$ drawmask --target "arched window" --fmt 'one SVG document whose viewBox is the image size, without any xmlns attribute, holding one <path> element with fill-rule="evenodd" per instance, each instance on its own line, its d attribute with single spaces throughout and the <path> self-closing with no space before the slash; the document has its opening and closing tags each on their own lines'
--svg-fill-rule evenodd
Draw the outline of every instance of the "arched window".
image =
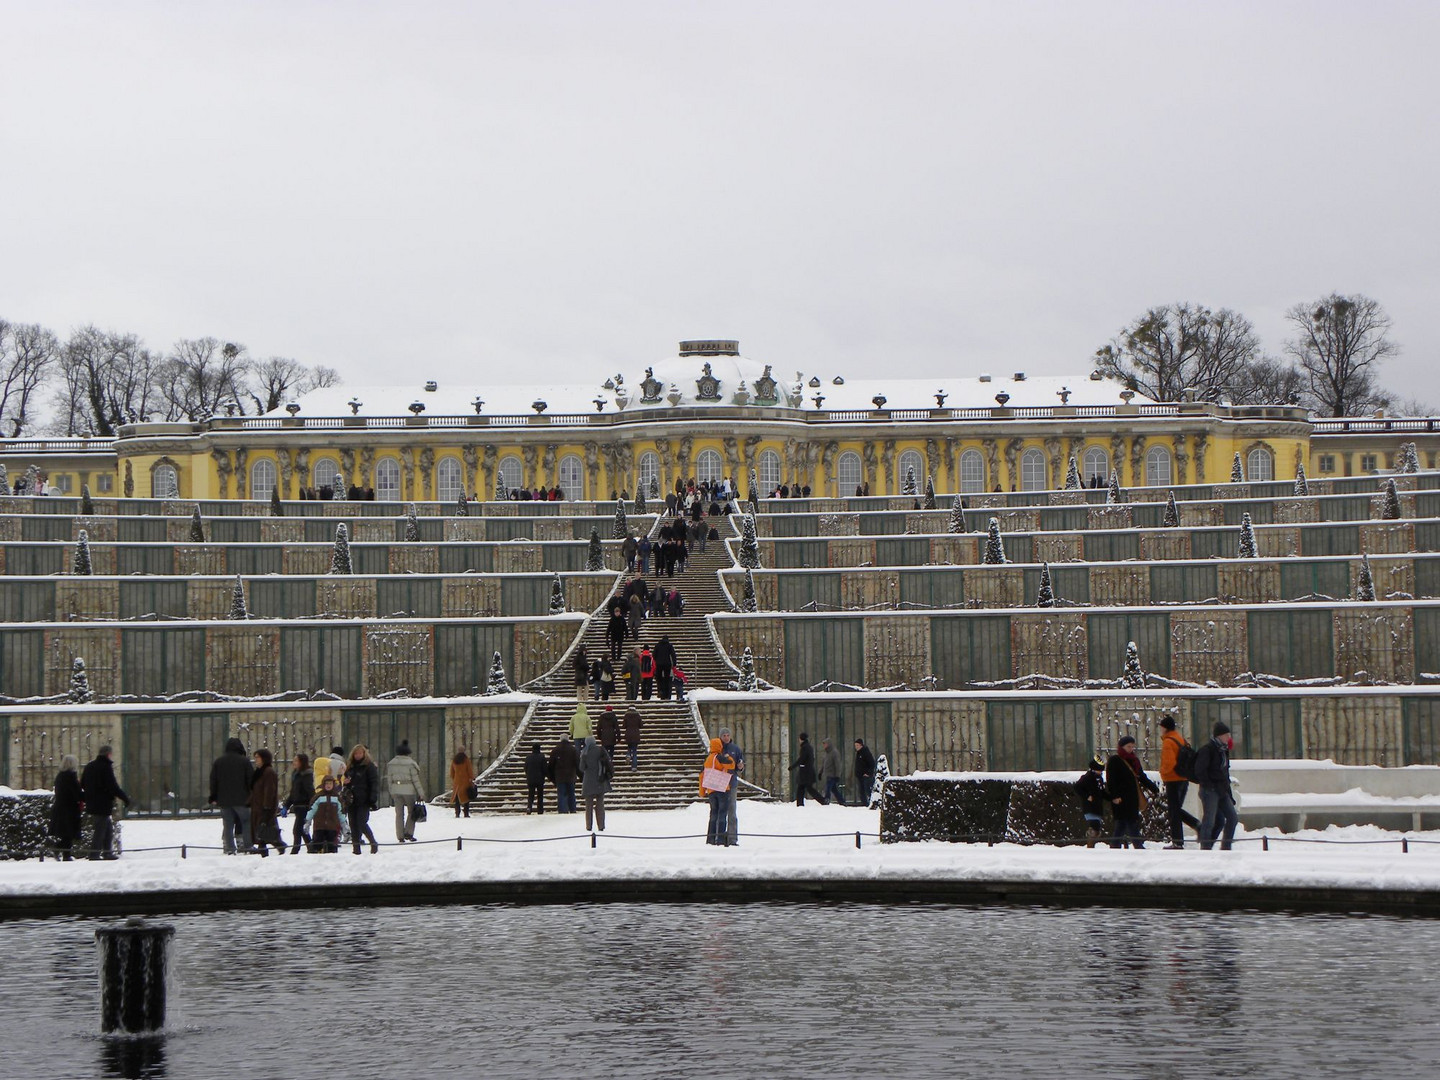
<svg viewBox="0 0 1440 1080">
<path fill-rule="evenodd" d="M 1162 446 L 1156 446 L 1150 448 L 1147 452 L 1145 460 L 1145 485 L 1150 486 L 1163 486 L 1171 484 L 1171 456 L 1168 450 Z"/>
<path fill-rule="evenodd" d="M 1044 490 L 1046 486 L 1046 463 L 1044 453 L 1040 449 L 1032 447 L 1024 451 L 1020 459 L 1021 490 Z"/>
<path fill-rule="evenodd" d="M 837 463 L 837 493 L 839 497 L 850 497 L 856 495 L 856 490 L 862 483 L 862 467 L 860 455 L 852 451 L 848 451 L 839 455 Z"/>
<path fill-rule="evenodd" d="M 648 496 L 652 486 L 652 480 L 658 488 L 660 462 L 658 454 L 652 451 L 647 451 L 639 455 L 637 481 L 640 489 Z"/>
<path fill-rule="evenodd" d="M 399 462 L 393 458 L 382 458 L 376 463 L 374 486 L 377 501 L 398 501 L 400 497 L 401 470 Z"/>
<path fill-rule="evenodd" d="M 155 467 L 152 473 L 152 498 L 172 499 L 179 497 L 178 473 L 174 466 L 167 464 L 160 464 Z"/>
<path fill-rule="evenodd" d="M 573 454 L 562 457 L 558 467 L 558 485 L 565 499 L 570 500 L 578 500 L 584 498 L 584 472 L 582 459 Z"/>
<path fill-rule="evenodd" d="M 520 458 L 512 455 L 502 458 L 499 462 L 497 468 L 505 494 L 507 498 L 510 492 L 518 489 L 521 485 L 523 474 L 523 466 Z"/>
<path fill-rule="evenodd" d="M 313 462 L 311 477 L 311 486 L 317 490 L 325 485 L 334 488 L 338 498 L 345 494 L 345 486 L 343 481 L 336 481 L 340 473 L 339 463 L 334 459 L 329 457 L 323 457 Z"/>
<path fill-rule="evenodd" d="M 1082 480 L 1085 486 L 1092 486 L 1097 478 L 1102 485 L 1108 482 L 1109 472 L 1109 457 L 1106 451 L 1099 447 L 1091 447 L 1085 450 L 1083 457 Z"/>
<path fill-rule="evenodd" d="M 259 500 L 268 500 L 271 496 L 271 492 L 276 486 L 276 467 L 274 462 L 268 459 L 261 459 L 256 461 L 251 472 L 251 498 Z"/>
<path fill-rule="evenodd" d="M 925 484 L 925 468 L 923 459 L 920 453 L 914 450 L 907 450 L 900 455 L 898 463 L 898 474 L 897 478 L 902 494 L 915 494 L 923 491 Z"/>
<path fill-rule="evenodd" d="M 758 460 L 757 477 L 761 490 L 755 494 L 764 497 L 779 487 L 781 478 L 781 457 L 776 451 L 767 449 L 761 452 Z"/>
<path fill-rule="evenodd" d="M 723 478 L 723 461 L 720 453 L 712 449 L 706 449 L 701 451 L 696 460 L 696 477 L 698 481 L 715 483 Z"/>
<path fill-rule="evenodd" d="M 447 456 L 439 460 L 436 467 L 436 498 L 441 501 L 450 502 L 458 501 L 459 497 L 463 490 L 463 469 L 459 459 Z"/>
<path fill-rule="evenodd" d="M 960 457 L 960 488 L 962 493 L 979 493 L 985 491 L 985 470 L 984 457 L 980 451 L 972 448 L 964 451 Z"/>
<path fill-rule="evenodd" d="M 1270 481 L 1274 479 L 1274 466 L 1273 457 L 1269 450 L 1263 447 L 1257 447 L 1249 452 L 1246 459 L 1246 474 L 1249 481 L 1254 482 Z"/>
</svg>

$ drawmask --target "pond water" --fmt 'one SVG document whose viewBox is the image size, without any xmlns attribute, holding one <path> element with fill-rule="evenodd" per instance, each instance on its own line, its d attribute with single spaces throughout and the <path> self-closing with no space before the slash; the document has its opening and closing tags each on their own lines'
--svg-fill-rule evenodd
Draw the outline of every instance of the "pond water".
<svg viewBox="0 0 1440 1080">
<path fill-rule="evenodd" d="M 1096 909 L 825 905 L 611 905 L 564 907 L 441 907 L 182 915 L 156 919 L 176 926 L 171 1021 L 163 1037 L 140 1047 L 98 1036 L 94 929 L 109 920 L 65 919 L 0 923 L 0 1075 L 7 1077 L 409 1078 L 422 1076 L 581 1077 L 981 1076 L 986 1077 L 1344 1077 L 1429 1075 L 1440 1045 L 1440 923 L 1385 918 Z"/>
</svg>

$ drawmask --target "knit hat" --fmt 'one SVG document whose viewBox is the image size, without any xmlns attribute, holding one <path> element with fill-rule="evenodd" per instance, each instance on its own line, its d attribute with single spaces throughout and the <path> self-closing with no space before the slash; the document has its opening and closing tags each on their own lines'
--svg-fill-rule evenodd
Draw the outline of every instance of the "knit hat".
<svg viewBox="0 0 1440 1080">
<path fill-rule="evenodd" d="M 1118 742 L 1118 747 L 1122 748 L 1128 745 L 1133 745 L 1136 741 L 1134 737 L 1130 735 L 1123 735 Z"/>
<path fill-rule="evenodd" d="M 1230 734 L 1231 730 L 1223 721 L 1217 721 L 1213 728 L 1213 735 L 1217 737 L 1220 736 Z"/>
<path fill-rule="evenodd" d="M 1104 767 L 1104 763 L 1101 759 L 1100 755 L 1096 754 L 1092 758 L 1089 764 L 1089 769 L 1094 770 L 1103 771 Z"/>
<path fill-rule="evenodd" d="M 411 754 L 411 750 L 407 740 L 402 740 L 396 750 L 397 756 L 408 756 Z"/>
</svg>

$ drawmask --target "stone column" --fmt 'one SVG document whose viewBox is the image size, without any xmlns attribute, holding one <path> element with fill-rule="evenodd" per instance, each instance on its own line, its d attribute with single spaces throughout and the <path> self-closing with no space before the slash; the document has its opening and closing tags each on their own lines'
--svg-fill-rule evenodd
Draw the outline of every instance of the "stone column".
<svg viewBox="0 0 1440 1080">
<path fill-rule="evenodd" d="M 917 490 L 923 494 L 927 482 L 938 482 L 940 459 L 937 439 L 929 438 L 925 443 L 926 477 L 920 479 L 917 485 Z"/>
<path fill-rule="evenodd" d="M 462 447 L 463 477 L 464 492 L 468 495 L 480 495 L 481 486 L 477 481 L 478 457 L 478 447 L 473 444 Z"/>
<path fill-rule="evenodd" d="M 1142 486 L 1145 481 L 1143 466 L 1144 453 L 1148 438 L 1143 434 L 1134 436 L 1131 440 L 1130 458 L 1132 482 L 1132 486 Z"/>
<path fill-rule="evenodd" d="M 373 471 L 375 456 L 375 449 L 370 446 L 363 446 L 360 451 L 359 470 L 357 486 L 363 490 L 373 488 Z"/>
<path fill-rule="evenodd" d="M 522 449 L 524 468 L 523 472 L 522 485 L 527 488 L 534 489 L 537 485 L 537 463 L 539 456 L 538 446 L 532 445 L 526 445 Z"/>
<path fill-rule="evenodd" d="M 232 466 L 229 452 L 220 448 L 212 448 L 211 455 L 215 462 L 218 482 L 218 498 L 223 499 L 230 499 L 230 480 L 232 472 Z"/>
<path fill-rule="evenodd" d="M 868 490 L 873 490 L 878 486 L 877 479 L 878 460 L 876 443 L 872 440 L 867 440 L 862 446 L 862 460 L 864 472 L 863 482 L 868 486 Z"/>
<path fill-rule="evenodd" d="M 1064 487 L 1065 477 L 1065 467 L 1062 461 L 1063 444 L 1061 438 L 1052 436 L 1045 439 L 1044 444 L 1049 463 L 1050 477 L 1049 488 L 1054 489 L 1060 489 Z"/>
<path fill-rule="evenodd" d="M 660 437 L 655 440 L 656 453 L 659 460 L 660 480 L 662 495 L 674 490 L 675 479 L 673 454 L 669 438 Z"/>
<path fill-rule="evenodd" d="M 1113 435 L 1110 441 L 1112 471 L 1116 474 L 1119 485 L 1123 487 L 1126 483 L 1124 468 L 1125 462 L 1125 440 L 1123 436 Z"/>
<path fill-rule="evenodd" d="M 276 448 L 275 452 L 278 468 L 278 484 L 281 498 L 288 500 L 294 497 L 291 488 L 293 469 L 291 452 L 287 447 Z"/>
<path fill-rule="evenodd" d="M 881 461 L 883 465 L 885 477 L 885 495 L 894 496 L 897 492 L 895 481 L 896 459 L 896 444 L 894 439 L 886 439 L 882 445 Z"/>
<path fill-rule="evenodd" d="M 825 443 L 822 460 L 823 489 L 832 497 L 839 495 L 849 495 L 854 493 L 839 493 L 838 488 L 838 475 L 837 462 L 839 451 L 839 441 L 832 440 Z"/>
<path fill-rule="evenodd" d="M 481 482 L 477 493 L 482 500 L 494 500 L 497 479 L 497 469 L 498 447 L 494 444 L 485 444 L 483 452 L 483 461 Z"/>
<path fill-rule="evenodd" d="M 1205 457 L 1208 441 L 1208 434 L 1202 431 L 1196 433 L 1194 437 L 1194 453 L 1196 484 L 1206 484 L 1205 467 Z"/>
<path fill-rule="evenodd" d="M 435 454 L 433 449 L 427 446 L 421 449 L 419 456 L 419 469 L 421 480 L 421 491 L 417 494 L 420 499 L 437 500 L 437 495 L 433 482 Z"/>
<path fill-rule="evenodd" d="M 601 493 L 599 485 L 599 450 L 598 443 L 594 441 L 587 441 L 583 448 L 588 490 L 584 495 L 591 500 L 600 501 Z"/>
<path fill-rule="evenodd" d="M 998 441 L 992 438 L 982 439 L 982 445 L 987 465 L 987 481 L 985 485 L 985 491 L 1003 490 L 1000 474 Z"/>
<path fill-rule="evenodd" d="M 242 446 L 235 451 L 236 498 L 240 500 L 246 499 L 247 495 L 248 467 L 248 449 Z M 133 483 L 128 485 L 133 491 Z"/>
<path fill-rule="evenodd" d="M 548 488 L 559 487 L 559 480 L 557 470 L 557 460 L 558 446 L 554 444 L 547 444 L 544 450 L 542 461 L 544 472 L 546 479 L 542 480 L 542 485 Z"/>
<path fill-rule="evenodd" d="M 340 458 L 342 473 L 347 490 L 343 492 L 337 492 L 335 498 L 340 499 L 348 497 L 348 488 L 356 484 L 355 471 L 356 461 L 354 449 L 345 448 L 340 451 Z"/>
<path fill-rule="evenodd" d="M 1008 477 L 1008 484 L 1003 484 L 1002 488 L 1009 490 L 1020 490 L 1020 480 L 1017 462 L 1018 456 L 1023 446 L 1023 439 L 1017 437 L 1009 439 L 1006 444 L 1004 451 L 1005 464 Z"/>
<path fill-rule="evenodd" d="M 302 448 L 295 453 L 295 471 L 299 481 L 298 485 L 301 489 L 310 486 L 309 472 L 310 468 L 310 449 Z M 296 495 L 300 494 L 297 489 Z"/>
<path fill-rule="evenodd" d="M 1187 434 L 1178 431 L 1173 438 L 1176 467 L 1174 480 L 1176 484 L 1182 486 L 1187 484 L 1189 456 L 1187 449 Z"/>
</svg>

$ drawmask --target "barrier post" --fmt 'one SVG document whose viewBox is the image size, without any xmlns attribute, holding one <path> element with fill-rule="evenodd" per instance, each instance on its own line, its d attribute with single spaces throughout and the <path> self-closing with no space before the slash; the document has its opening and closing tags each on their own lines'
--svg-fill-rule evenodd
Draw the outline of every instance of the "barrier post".
<svg viewBox="0 0 1440 1080">
<path fill-rule="evenodd" d="M 181 844 L 181 856 L 182 860 L 187 859 L 187 845 Z"/>
<path fill-rule="evenodd" d="M 1268 836 L 1262 836 L 1262 851 L 1269 852 L 1269 840 Z"/>
<path fill-rule="evenodd" d="M 596 833 L 592 831 L 590 835 L 591 845 L 590 845 L 594 850 L 597 846 L 597 838 Z"/>
<path fill-rule="evenodd" d="M 458 836 L 457 835 L 456 842 L 456 850 L 460 852 L 463 848 L 463 838 Z"/>
<path fill-rule="evenodd" d="M 862 843 L 861 834 L 859 830 L 855 834 L 855 846 L 857 850 L 862 848 Z"/>
<path fill-rule="evenodd" d="M 1409 849 L 1408 844 L 1408 837 L 1402 837 L 1402 853 L 1408 853 Z"/>
</svg>

